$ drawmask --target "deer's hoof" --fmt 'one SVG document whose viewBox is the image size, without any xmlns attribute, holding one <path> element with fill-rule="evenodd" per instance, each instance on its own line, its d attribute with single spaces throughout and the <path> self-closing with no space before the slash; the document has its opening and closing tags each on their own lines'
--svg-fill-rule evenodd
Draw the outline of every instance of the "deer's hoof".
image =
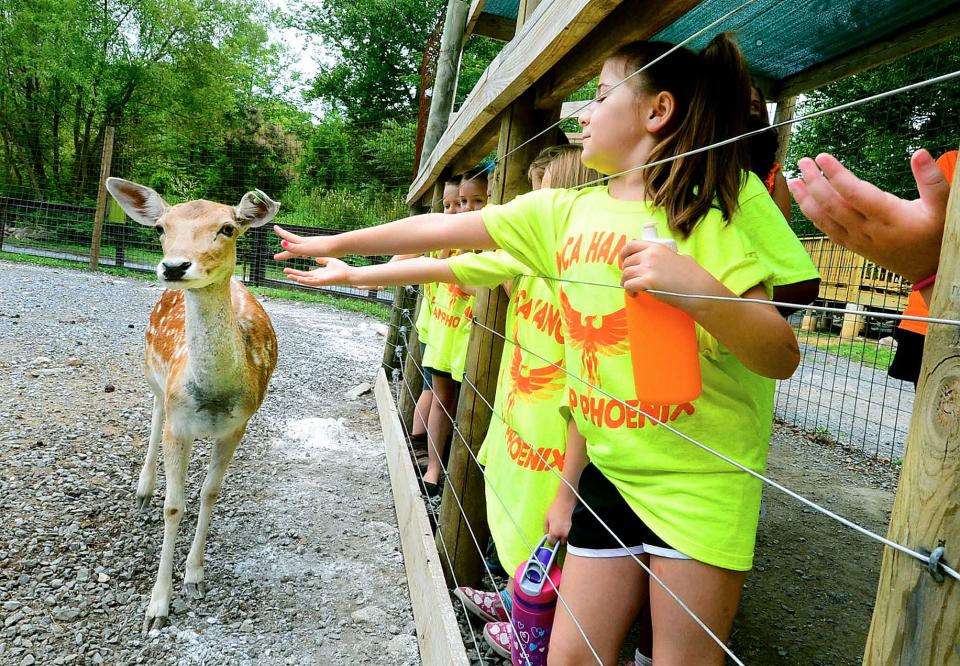
<svg viewBox="0 0 960 666">
<path fill-rule="evenodd" d="M 152 495 L 144 495 L 142 496 L 138 494 L 135 501 L 137 510 L 141 512 L 145 512 L 149 510 L 151 502 Z"/>
<path fill-rule="evenodd" d="M 151 616 L 148 612 L 145 618 L 142 631 L 143 635 L 147 635 L 151 631 L 155 629 L 160 630 L 168 624 L 168 616 L 165 615 L 161 616 Z"/>
<path fill-rule="evenodd" d="M 183 589 L 185 596 L 193 600 L 198 600 L 204 598 L 206 591 L 206 586 L 204 581 L 200 581 L 195 583 L 185 583 Z"/>
</svg>

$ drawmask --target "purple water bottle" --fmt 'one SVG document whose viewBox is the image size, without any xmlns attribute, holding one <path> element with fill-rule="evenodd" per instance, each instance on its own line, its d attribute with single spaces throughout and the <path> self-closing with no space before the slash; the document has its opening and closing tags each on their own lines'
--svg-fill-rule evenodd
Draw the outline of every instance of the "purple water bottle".
<svg viewBox="0 0 960 666">
<path fill-rule="evenodd" d="M 518 567 L 515 577 L 512 617 L 513 626 L 512 653 L 512 666 L 545 666 L 547 662 L 547 653 L 557 601 L 557 590 L 560 584 L 561 570 L 555 563 L 559 544 L 549 545 L 545 536 L 540 542 L 532 557 Z"/>
</svg>

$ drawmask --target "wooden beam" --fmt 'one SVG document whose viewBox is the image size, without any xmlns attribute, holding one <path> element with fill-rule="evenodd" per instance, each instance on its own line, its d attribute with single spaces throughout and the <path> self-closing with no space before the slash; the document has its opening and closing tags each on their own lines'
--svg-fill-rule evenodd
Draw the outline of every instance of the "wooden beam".
<svg viewBox="0 0 960 666">
<path fill-rule="evenodd" d="M 467 21 L 464 33 L 464 41 L 472 34 L 486 3 L 486 0 L 473 0 L 468 10 Z"/>
<path fill-rule="evenodd" d="M 102 152 L 100 176 L 98 187 L 98 195 L 91 242 L 89 268 L 95 271 L 98 267 L 102 232 L 104 221 L 106 215 L 108 194 L 105 183 L 111 172 L 115 128 L 111 125 L 106 127 Z"/>
<path fill-rule="evenodd" d="M 923 358 L 903 464 L 887 537 L 916 551 L 945 546 L 944 563 L 956 569 L 960 561 L 960 354 L 960 333 L 955 326 L 931 325 L 926 337 Z M 957 647 L 960 643 L 960 582 L 949 577 L 938 583 L 921 561 L 887 547 L 883 556 L 877 597 L 863 661 L 865 666 L 890 666 L 903 664 L 936 665 L 958 663 Z M 938 274 L 930 307 L 930 316 L 957 319 L 960 314 L 960 181 L 955 175 L 949 201 Z"/>
<path fill-rule="evenodd" d="M 781 81 L 773 97 L 783 98 L 793 96 L 822 86 L 850 75 L 896 59 L 934 45 L 960 34 L 960 4 L 954 8 L 934 17 L 899 29 L 879 41 L 815 66 Z"/>
<path fill-rule="evenodd" d="M 478 550 L 486 545 L 489 534 L 486 518 L 484 475 L 474 460 L 486 435 L 492 414 L 487 405 L 494 402 L 503 347 L 503 333 L 510 300 L 500 288 L 479 290 L 474 307 L 474 317 L 481 325 L 473 325 L 464 373 L 466 378 L 462 385 L 457 414 L 457 425 L 450 451 L 447 477 L 441 502 L 438 536 L 441 532 L 447 548 L 455 548 L 447 581 L 472 586 L 479 582 L 483 573 L 483 553 Z M 560 107 L 548 112 L 535 110 L 531 90 L 514 102 L 502 116 L 497 154 L 505 155 L 513 149 L 519 148 L 498 164 L 494 174 L 492 202 L 503 203 L 531 189 L 526 174 L 530 160 L 544 147 L 554 143 L 549 135 L 519 147 L 539 130 L 556 120 Z M 518 21 L 526 20 L 534 11 L 535 2 L 521 2 Z M 501 334 L 491 333 L 488 328 Z"/>
<path fill-rule="evenodd" d="M 386 376 L 381 368 L 375 383 L 375 391 L 397 517 L 404 563 L 422 663 L 426 666 L 468 666 L 469 662 L 440 565 L 440 556 L 436 548 L 407 449 L 405 438 Z"/>
<path fill-rule="evenodd" d="M 596 22 L 590 31 L 554 65 L 538 84 L 537 107 L 549 108 L 561 103 L 571 94 L 598 74 L 604 60 L 620 47 L 630 42 L 650 38 L 699 4 L 701 0 L 675 0 L 668 2 L 650 2 L 646 0 L 626 0 L 601 20 Z"/>
<path fill-rule="evenodd" d="M 482 13 L 479 17 L 473 29 L 473 34 L 478 36 L 487 37 L 499 41 L 508 42 L 514 37 L 516 29 L 514 21 L 508 18 L 486 13 Z"/>
<path fill-rule="evenodd" d="M 516 99 L 566 54 L 577 47 L 583 37 L 624 0 L 549 0 L 537 13 L 536 19 L 524 25 L 513 40 L 506 45 L 483 74 L 461 109 L 455 121 L 448 126 L 429 159 L 421 163 L 420 172 L 408 192 L 407 202 L 419 199 L 438 176 L 441 170 L 512 102 Z"/>
</svg>

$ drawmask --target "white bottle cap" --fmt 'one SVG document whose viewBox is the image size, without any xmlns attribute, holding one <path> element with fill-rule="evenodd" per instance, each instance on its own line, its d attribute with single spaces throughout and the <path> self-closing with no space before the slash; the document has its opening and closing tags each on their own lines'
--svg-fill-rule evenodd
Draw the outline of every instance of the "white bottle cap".
<svg viewBox="0 0 960 666">
<path fill-rule="evenodd" d="M 642 240 L 659 243 L 668 247 L 675 252 L 677 251 L 676 242 L 672 239 L 658 237 L 657 227 L 656 223 L 651 222 L 642 226 Z"/>
</svg>

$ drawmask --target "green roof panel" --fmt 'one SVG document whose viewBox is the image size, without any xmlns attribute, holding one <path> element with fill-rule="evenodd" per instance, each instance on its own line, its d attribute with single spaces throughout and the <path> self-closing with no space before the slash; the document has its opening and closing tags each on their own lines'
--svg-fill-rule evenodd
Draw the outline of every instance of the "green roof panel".
<svg viewBox="0 0 960 666">
<path fill-rule="evenodd" d="M 772 80 L 786 79 L 813 66 L 858 49 L 863 45 L 894 36 L 913 23 L 931 19 L 956 5 L 956 0 L 795 0 L 761 0 L 732 16 L 727 21 L 689 44 L 693 48 L 702 48 L 717 32 L 734 31 L 738 36 L 738 41 L 753 71 Z M 743 0 L 706 0 L 658 34 L 655 39 L 676 43 L 685 39 L 726 13 L 743 4 Z"/>
</svg>

